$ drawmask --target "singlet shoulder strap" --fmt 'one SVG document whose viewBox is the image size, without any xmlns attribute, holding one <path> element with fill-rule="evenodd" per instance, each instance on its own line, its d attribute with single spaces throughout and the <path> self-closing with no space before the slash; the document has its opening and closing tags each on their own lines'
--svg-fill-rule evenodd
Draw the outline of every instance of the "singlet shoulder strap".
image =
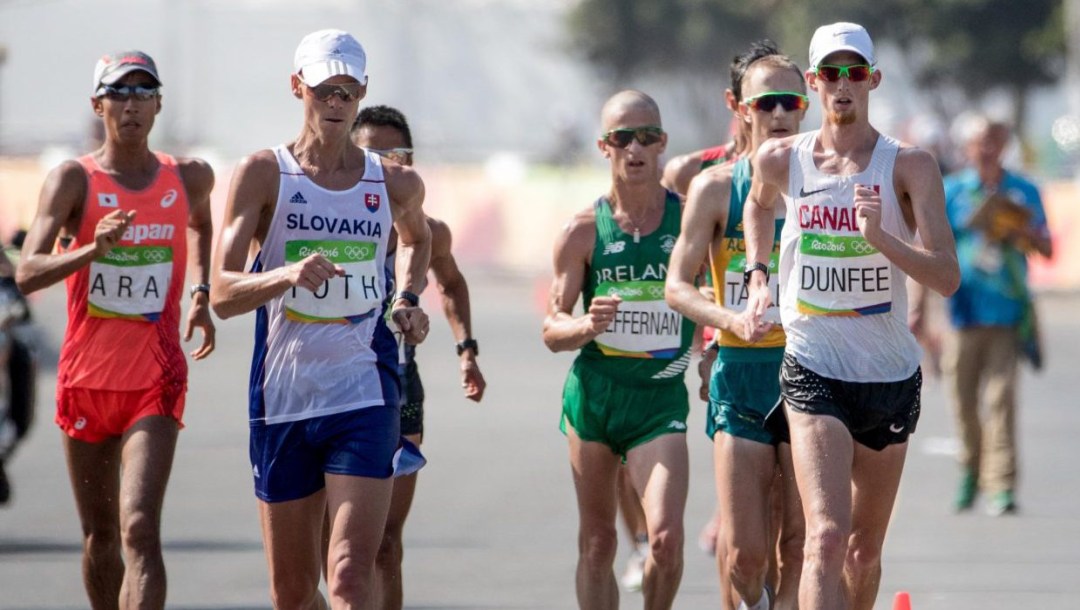
<svg viewBox="0 0 1080 610">
<path fill-rule="evenodd" d="M 279 167 L 280 173 L 285 174 L 299 176 L 303 176 L 304 172 L 285 144 L 279 144 L 272 149 L 277 159 Z"/>
<path fill-rule="evenodd" d="M 595 215 L 595 223 L 596 227 L 597 243 L 607 243 L 611 241 L 615 238 L 615 232 L 618 228 L 614 220 L 613 213 L 609 200 L 606 196 L 601 196 L 593 204 Z"/>
<path fill-rule="evenodd" d="M 365 168 L 362 182 L 385 182 L 385 177 L 382 162 L 382 158 L 377 154 L 364 149 L 365 159 Z"/>
</svg>

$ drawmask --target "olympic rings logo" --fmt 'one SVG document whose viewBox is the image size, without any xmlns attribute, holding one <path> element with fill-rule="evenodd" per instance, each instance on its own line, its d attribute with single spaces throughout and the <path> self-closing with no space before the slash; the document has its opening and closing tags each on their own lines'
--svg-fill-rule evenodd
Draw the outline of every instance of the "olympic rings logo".
<svg viewBox="0 0 1080 610">
<path fill-rule="evenodd" d="M 160 249 L 155 249 L 153 250 L 147 250 L 143 252 L 143 257 L 148 261 L 154 263 L 159 263 L 164 261 L 166 257 L 165 251 Z"/>
<path fill-rule="evenodd" d="M 865 240 L 860 239 L 852 241 L 852 248 L 856 253 L 864 255 L 876 253 L 878 251 Z"/>
<path fill-rule="evenodd" d="M 346 257 L 352 260 L 363 260 L 368 258 L 370 254 L 370 246 L 346 246 L 344 250 Z"/>
<path fill-rule="evenodd" d="M 662 298 L 664 294 L 664 288 L 657 286 L 650 286 L 649 289 L 650 296 L 657 298 Z"/>
</svg>

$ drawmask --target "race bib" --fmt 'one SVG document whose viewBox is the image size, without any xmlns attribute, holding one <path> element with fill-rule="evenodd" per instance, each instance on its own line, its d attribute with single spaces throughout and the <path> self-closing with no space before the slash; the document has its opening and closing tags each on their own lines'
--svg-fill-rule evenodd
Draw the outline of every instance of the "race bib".
<svg viewBox="0 0 1080 610">
<path fill-rule="evenodd" d="M 343 241 L 293 240 L 286 243 L 285 264 L 294 264 L 315 253 L 320 253 L 331 262 L 343 268 L 346 273 L 342 276 L 335 276 L 326 281 L 314 292 L 294 286 L 284 294 L 284 301 L 287 319 L 304 323 L 335 323 L 346 324 L 357 323 L 375 314 L 384 299 L 382 267 L 376 261 L 377 243 L 368 241 Z"/>
<path fill-rule="evenodd" d="M 158 320 L 164 308 L 171 283 L 173 268 L 173 254 L 171 246 L 118 246 L 91 263 L 89 271 L 88 313 L 90 317 L 130 319 L 153 322 Z"/>
<path fill-rule="evenodd" d="M 727 308 L 740 313 L 746 310 L 748 302 L 748 290 L 744 285 L 743 276 L 746 266 L 746 253 L 735 253 L 731 258 L 725 272 L 724 303 Z M 775 251 L 770 254 L 769 265 L 769 276 L 768 285 L 772 300 L 772 304 L 767 309 L 763 317 L 764 321 L 776 324 L 781 324 L 779 305 L 780 301 L 779 288 L 779 253 Z"/>
<path fill-rule="evenodd" d="M 619 296 L 622 300 L 614 317 L 607 330 L 594 340 L 604 355 L 628 357 L 670 359 L 675 357 L 682 343 L 682 316 L 669 307 L 664 298 L 664 281 L 633 281 L 616 283 L 603 283 L 597 286 L 596 296 Z"/>
<path fill-rule="evenodd" d="M 804 232 L 801 236 L 794 269 L 798 274 L 798 312 L 809 315 L 844 316 L 859 316 L 883 314 L 892 310 L 892 287 L 891 264 L 887 258 L 872 246 L 860 235 L 838 235 Z"/>
</svg>

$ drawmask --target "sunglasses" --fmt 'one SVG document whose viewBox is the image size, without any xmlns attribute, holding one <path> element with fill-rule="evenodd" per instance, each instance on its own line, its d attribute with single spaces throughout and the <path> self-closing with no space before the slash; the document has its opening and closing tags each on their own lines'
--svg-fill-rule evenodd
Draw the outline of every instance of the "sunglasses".
<svg viewBox="0 0 1080 610">
<path fill-rule="evenodd" d="M 406 165 L 413 153 L 413 149 L 405 147 L 395 147 L 397 148 L 385 149 L 375 149 L 369 148 L 367 150 L 380 156 L 394 161 L 402 165 Z"/>
<path fill-rule="evenodd" d="M 332 84 L 323 83 L 315 86 L 308 86 L 317 100 L 325 102 L 336 94 L 343 102 L 351 102 L 360 98 L 363 85 L 359 83 L 354 83 Z"/>
<path fill-rule="evenodd" d="M 132 97 L 139 101 L 146 101 L 158 96 L 160 87 L 156 86 L 143 86 L 139 85 L 131 86 L 120 86 L 104 85 L 98 89 L 97 98 L 105 97 L 112 101 L 123 102 L 127 101 Z"/>
<path fill-rule="evenodd" d="M 815 74 L 827 82 L 837 82 L 843 77 L 847 78 L 852 82 L 859 82 L 866 81 L 875 70 L 873 67 L 865 64 L 844 66 L 823 64 L 818 66 Z"/>
<path fill-rule="evenodd" d="M 808 108 L 809 104 L 809 97 L 803 94 L 794 92 L 779 91 L 762 93 L 745 99 L 743 103 L 753 110 L 769 113 L 773 111 L 778 105 L 788 112 L 792 112 Z"/>
<path fill-rule="evenodd" d="M 664 132 L 659 126 L 645 126 L 634 128 L 622 128 L 614 129 L 602 134 L 601 140 L 611 146 L 619 148 L 627 148 L 633 140 L 637 140 L 638 143 L 643 146 L 649 146 L 661 141 Z"/>
</svg>

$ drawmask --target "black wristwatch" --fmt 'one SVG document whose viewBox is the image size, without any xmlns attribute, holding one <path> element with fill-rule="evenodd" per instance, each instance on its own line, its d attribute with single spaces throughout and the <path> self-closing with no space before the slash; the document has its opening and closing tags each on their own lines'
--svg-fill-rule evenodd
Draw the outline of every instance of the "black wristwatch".
<svg viewBox="0 0 1080 610">
<path fill-rule="evenodd" d="M 210 289 L 210 284 L 193 284 L 189 290 L 189 297 L 194 298 L 196 294 L 201 292 L 209 295 Z"/>
<path fill-rule="evenodd" d="M 743 285 L 744 287 L 748 286 L 753 272 L 756 271 L 760 271 L 764 274 L 766 283 L 767 284 L 770 278 L 770 273 L 768 265 L 759 262 L 755 262 L 745 268 L 743 275 Z"/>
<path fill-rule="evenodd" d="M 456 352 L 458 356 L 462 355 L 465 350 L 471 349 L 474 356 L 478 355 L 478 342 L 472 338 L 468 338 L 456 344 Z"/>
<path fill-rule="evenodd" d="M 399 300 L 404 300 L 412 307 L 417 307 L 419 304 L 419 297 L 415 294 L 411 292 L 407 291 L 401 291 L 397 293 L 395 298 L 395 302 Z"/>
</svg>

